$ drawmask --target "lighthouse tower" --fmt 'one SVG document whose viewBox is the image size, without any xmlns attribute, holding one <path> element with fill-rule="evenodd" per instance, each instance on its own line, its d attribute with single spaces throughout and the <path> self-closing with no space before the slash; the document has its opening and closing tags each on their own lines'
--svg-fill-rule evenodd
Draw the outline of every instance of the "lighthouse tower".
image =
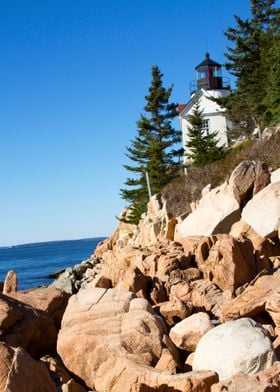
<svg viewBox="0 0 280 392">
<path fill-rule="evenodd" d="M 188 151 L 186 145 L 188 138 L 188 128 L 189 124 L 187 118 L 192 112 L 194 106 L 198 99 L 200 105 L 200 109 L 203 110 L 204 118 L 203 129 L 205 133 L 218 132 L 219 145 L 228 145 L 227 130 L 231 128 L 231 123 L 226 119 L 224 109 L 220 107 L 217 103 L 211 100 L 211 98 L 217 98 L 229 95 L 231 93 L 229 79 L 222 76 L 222 66 L 218 63 L 210 58 L 209 53 L 206 53 L 205 58 L 200 64 L 195 67 L 196 75 L 196 79 L 190 82 L 190 100 L 185 104 L 181 104 L 178 106 L 179 114 L 179 119 L 183 137 L 183 144 L 186 154 Z M 187 162 L 187 158 L 184 157 L 185 163 Z"/>
</svg>

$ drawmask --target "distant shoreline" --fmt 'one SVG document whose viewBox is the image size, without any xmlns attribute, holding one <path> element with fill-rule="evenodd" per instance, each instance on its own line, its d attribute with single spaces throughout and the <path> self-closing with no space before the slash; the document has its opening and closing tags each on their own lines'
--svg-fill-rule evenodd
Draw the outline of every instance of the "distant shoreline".
<svg viewBox="0 0 280 392">
<path fill-rule="evenodd" d="M 27 247 L 36 245 L 41 246 L 39 245 L 53 244 L 51 243 L 55 244 L 63 242 L 68 242 L 85 241 L 89 241 L 96 240 L 101 241 L 107 238 L 108 237 L 101 236 L 103 237 L 94 237 L 84 238 L 65 240 L 54 240 L 35 242 L 23 244 L 10 245 L 4 246 L 0 246 L 0 249 L 7 249 L 23 247 Z"/>
</svg>

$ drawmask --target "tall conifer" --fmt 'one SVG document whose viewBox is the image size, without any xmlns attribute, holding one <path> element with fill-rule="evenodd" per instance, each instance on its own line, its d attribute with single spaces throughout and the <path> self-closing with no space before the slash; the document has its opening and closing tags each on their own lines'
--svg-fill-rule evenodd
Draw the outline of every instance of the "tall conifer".
<svg viewBox="0 0 280 392">
<path fill-rule="evenodd" d="M 227 97 L 220 99 L 219 102 L 228 109 L 228 116 L 233 122 L 238 133 L 251 134 L 256 127 L 262 128 L 268 124 L 268 103 L 266 96 L 269 90 L 268 77 L 271 64 L 267 63 L 268 54 L 271 41 L 279 29 L 279 8 L 274 8 L 275 0 L 251 0 L 251 17 L 244 20 L 235 15 L 236 27 L 231 27 L 224 33 L 232 45 L 228 49 L 226 56 L 228 60 L 226 66 L 230 73 L 237 77 L 236 84 L 236 90 Z"/>
<path fill-rule="evenodd" d="M 176 103 L 169 103 L 169 99 L 171 95 L 173 86 L 169 88 L 163 87 L 162 79 L 163 75 L 158 67 L 154 66 L 151 70 L 152 78 L 148 93 L 145 97 L 146 102 L 145 113 L 140 116 L 140 120 L 137 123 L 137 135 L 131 142 L 131 146 L 127 148 L 127 156 L 132 161 L 132 165 L 123 165 L 126 169 L 135 175 L 127 179 L 125 183 L 126 188 L 121 189 L 121 197 L 126 200 L 131 208 L 129 220 L 133 223 L 138 223 L 142 213 L 146 211 L 146 205 L 148 201 L 148 192 L 146 180 L 146 171 L 149 176 L 152 192 L 157 193 L 176 176 L 180 165 L 180 158 L 183 152 L 181 147 L 177 148 L 181 140 L 181 132 L 174 129 L 172 125 L 173 119 L 178 115 Z"/>
<path fill-rule="evenodd" d="M 267 75 L 267 92 L 264 101 L 266 108 L 265 114 L 267 123 L 271 125 L 280 124 L 280 30 L 279 33 L 273 37 L 268 37 L 269 44 L 269 48 L 268 52 L 266 56 L 265 68 L 268 70 Z M 280 26 L 280 20 L 279 23 Z"/>
</svg>

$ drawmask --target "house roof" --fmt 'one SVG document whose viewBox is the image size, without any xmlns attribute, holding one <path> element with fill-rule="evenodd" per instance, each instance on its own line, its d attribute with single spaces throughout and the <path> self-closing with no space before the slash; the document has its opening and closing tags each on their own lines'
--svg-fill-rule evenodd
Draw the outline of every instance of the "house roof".
<svg viewBox="0 0 280 392">
<path fill-rule="evenodd" d="M 180 114 L 183 110 L 184 110 L 187 105 L 188 104 L 178 104 L 177 109 Z"/>
<path fill-rule="evenodd" d="M 195 68 L 196 70 L 201 67 L 204 66 L 216 66 L 221 67 L 221 64 L 218 63 L 211 59 L 210 60 L 210 56 L 208 52 L 205 55 L 205 59 L 197 66 Z"/>
<path fill-rule="evenodd" d="M 190 108 L 205 92 L 203 89 L 200 89 L 200 90 L 195 93 L 197 94 L 193 94 L 190 99 L 186 104 L 182 104 L 178 105 L 179 116 L 183 116 L 184 114 L 184 113 L 188 112 Z M 181 110 L 179 110 L 179 108 L 181 105 Z"/>
</svg>

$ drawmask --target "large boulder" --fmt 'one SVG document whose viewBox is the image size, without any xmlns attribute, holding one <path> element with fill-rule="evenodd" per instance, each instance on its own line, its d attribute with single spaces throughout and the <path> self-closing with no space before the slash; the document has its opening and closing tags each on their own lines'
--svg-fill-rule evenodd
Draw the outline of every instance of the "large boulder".
<svg viewBox="0 0 280 392">
<path fill-rule="evenodd" d="M 130 244 L 136 247 L 144 247 L 154 245 L 156 244 L 158 240 L 166 240 L 164 239 L 173 240 L 174 238 L 174 232 L 177 221 L 173 214 L 172 209 L 172 204 L 165 198 L 163 194 L 159 193 L 153 195 L 147 206 L 147 213 L 143 215 L 140 221 L 138 226 L 138 230 L 134 232 L 132 239 L 130 240 Z"/>
<path fill-rule="evenodd" d="M 178 243 L 166 241 L 161 244 L 159 243 L 157 247 L 150 248 L 150 254 L 138 265 L 142 269 L 145 274 L 158 279 L 165 282 L 169 280 L 170 273 L 176 269 L 180 269 L 184 270 L 190 266 L 190 258 L 184 252 L 182 245 Z"/>
<path fill-rule="evenodd" d="M 266 309 L 267 303 L 270 304 L 271 312 L 272 317 L 276 316 L 277 321 L 277 312 L 274 311 L 279 295 L 280 279 L 280 269 L 272 275 L 259 276 L 253 284 L 248 286 L 242 293 L 233 300 L 223 305 L 221 312 L 221 321 L 227 321 L 237 319 L 241 317 L 255 317 L 263 313 Z M 275 302 L 272 298 L 276 298 Z"/>
<path fill-rule="evenodd" d="M 180 241 L 183 247 L 186 256 L 187 256 L 191 259 L 195 259 L 195 261 L 198 265 L 203 264 L 208 257 L 209 256 L 209 252 L 215 241 L 215 236 L 190 236 L 182 238 L 181 237 Z"/>
<path fill-rule="evenodd" d="M 265 309 L 269 314 L 273 321 L 276 327 L 277 333 L 279 336 L 280 328 L 280 290 L 277 291 L 272 295 L 268 299 L 265 305 Z"/>
<path fill-rule="evenodd" d="M 271 175 L 271 183 L 273 183 L 280 182 L 280 168 L 278 168 L 278 169 L 272 172 Z"/>
<path fill-rule="evenodd" d="M 135 293 L 138 297 L 147 298 L 148 294 L 148 290 L 151 286 L 151 278 L 148 276 L 144 275 L 138 267 L 136 267 L 130 266 L 125 272 L 125 273 L 121 281 L 118 283 L 117 288 L 122 290 L 129 291 Z"/>
<path fill-rule="evenodd" d="M 218 378 L 214 372 L 210 371 L 189 372 L 175 375 L 172 375 L 167 371 L 162 372 L 153 368 L 141 365 L 126 359 L 120 358 L 116 359 L 112 358 L 108 358 L 108 360 L 100 367 L 96 373 L 95 384 L 95 388 L 97 392 L 146 392 L 159 391 L 194 392 L 209 392 L 212 385 L 217 382 Z"/>
<path fill-rule="evenodd" d="M 208 280 L 204 279 L 200 279 L 191 283 L 191 301 L 194 307 L 199 309 L 203 309 L 208 312 L 211 312 L 214 316 L 219 317 L 221 316 L 221 312 L 223 307 L 229 300 L 221 290 L 214 284 Z"/>
<path fill-rule="evenodd" d="M 191 284 L 186 281 L 180 281 L 173 284 L 169 287 L 168 286 L 169 292 L 169 300 L 172 301 L 180 300 L 182 302 L 190 309 L 194 308 L 193 307 L 191 299 L 192 291 Z"/>
<path fill-rule="evenodd" d="M 105 277 L 111 280 L 113 288 L 120 282 L 127 278 L 127 270 L 136 267 L 138 263 L 141 264 L 145 255 L 144 253 L 139 251 L 128 244 L 122 247 L 117 246 L 113 246 L 102 253 L 102 267 L 101 274 Z M 101 254 L 100 248 L 96 253 Z"/>
<path fill-rule="evenodd" d="M 272 237 L 278 235 L 278 230 L 280 226 L 280 182 L 276 182 L 269 185 L 258 193 L 249 201 L 245 207 L 242 212 L 242 219 L 250 225 L 260 236 L 265 237 Z"/>
<path fill-rule="evenodd" d="M 47 316 L 45 312 L 41 311 L 14 299 L 0 294 L 0 341 L 6 342 L 9 345 L 15 347 L 22 347 L 33 357 L 38 358 L 54 349 L 56 344 L 57 332 L 52 318 Z"/>
<path fill-rule="evenodd" d="M 208 314 L 203 312 L 198 312 L 177 323 L 170 331 L 170 337 L 173 342 L 178 348 L 191 352 L 195 351 L 197 345 L 202 336 L 212 328 L 213 328 L 213 325 Z"/>
<path fill-rule="evenodd" d="M 10 293 L 15 292 L 17 291 L 18 281 L 16 273 L 12 270 L 9 270 L 7 274 L 4 282 L 3 289 L 3 294 L 7 294 L 8 295 Z"/>
<path fill-rule="evenodd" d="M 252 392 L 278 392 L 280 389 L 280 362 L 275 362 L 272 367 L 254 374 L 247 375 L 243 373 L 239 373 L 231 378 L 221 382 L 212 386 L 211 392 Z"/>
<path fill-rule="evenodd" d="M 231 229 L 230 235 L 238 239 L 245 238 L 249 239 L 252 243 L 256 257 L 258 259 L 259 269 L 270 269 L 270 257 L 272 257 L 280 255 L 280 243 L 278 237 L 272 238 L 266 238 L 261 236 L 247 223 L 241 219 L 240 221 L 235 223 Z"/>
<path fill-rule="evenodd" d="M 147 301 L 143 299 L 137 299 L 133 293 L 113 289 L 91 288 L 80 291 L 70 299 L 62 320 L 62 326 L 58 337 L 57 350 L 67 368 L 72 372 L 82 378 L 89 387 L 94 387 L 96 372 L 109 358 L 113 360 L 120 358 L 124 359 L 128 358 L 142 365 L 154 365 L 161 356 L 163 329 L 162 320 L 155 314 Z"/>
<path fill-rule="evenodd" d="M 240 163 L 234 170 L 231 175 L 229 180 L 229 184 L 232 188 L 235 196 L 238 201 L 242 207 L 247 203 L 250 198 L 258 192 L 265 187 L 270 183 L 270 173 L 267 164 L 263 162 L 259 161 L 253 161 L 247 160 Z"/>
<path fill-rule="evenodd" d="M 270 183 L 270 174 L 267 166 L 264 162 L 247 161 L 243 161 L 234 169 L 228 182 L 223 184 L 208 192 L 203 192 L 202 197 L 194 211 L 187 216 L 183 221 L 176 226 L 174 239 L 177 241 L 183 241 L 184 238 L 190 236 L 208 236 L 219 233 L 229 233 L 232 225 L 240 219 L 240 212 L 250 198 Z"/>
<path fill-rule="evenodd" d="M 203 273 L 203 277 L 211 281 L 223 290 L 229 290 L 233 293 L 238 287 L 243 285 L 252 280 L 260 270 L 269 266 L 269 262 L 268 258 L 259 257 L 265 250 L 269 250 L 268 256 L 274 255 L 280 248 L 275 245 L 264 243 L 257 234 L 256 244 L 252 243 L 251 239 L 245 238 L 243 231 L 244 225 L 238 222 L 234 225 L 242 226 L 233 231 L 239 233 L 234 236 L 226 234 L 219 234 L 206 237 L 204 236 L 185 237 L 181 241 L 185 254 L 189 258 L 191 263 L 195 261 L 199 268 Z M 256 245 L 255 249 L 253 245 Z"/>
<path fill-rule="evenodd" d="M 18 301 L 23 302 L 24 304 L 32 306 L 34 308 L 45 312 L 46 315 L 52 318 L 54 322 L 59 330 L 62 317 L 69 299 L 70 295 L 64 291 L 57 289 L 53 287 L 49 286 L 50 287 L 41 287 L 28 290 L 19 291 L 15 293 L 10 293 L 9 297 L 13 298 Z"/>
<path fill-rule="evenodd" d="M 131 210 L 130 208 L 124 208 L 119 217 L 119 224 L 113 236 L 114 237 L 113 242 L 113 246 L 122 247 L 129 243 L 134 234 L 137 232 L 137 227 L 135 224 L 129 223 L 129 221 Z"/>
<path fill-rule="evenodd" d="M 176 374 L 178 365 L 169 350 L 164 348 L 162 352 L 161 357 L 158 362 L 155 368 L 156 369 L 162 371 L 167 371 L 171 373 L 169 374 Z"/>
<path fill-rule="evenodd" d="M 240 208 L 239 203 L 234 194 L 232 187 L 225 183 L 224 184 L 212 190 L 204 195 L 199 202 L 198 207 L 179 224 L 177 225 L 174 239 L 179 242 L 184 238 L 188 236 L 209 236 L 218 233 L 229 233 L 232 224 L 240 219 Z"/>
<path fill-rule="evenodd" d="M 94 261 L 99 259 L 101 260 L 105 258 L 106 260 L 106 254 L 112 252 L 116 248 L 124 248 L 130 241 L 136 230 L 137 232 L 137 226 L 133 224 L 128 223 L 129 215 L 130 213 L 130 209 L 125 208 L 121 213 L 119 217 L 119 224 L 113 235 L 102 241 L 98 244 L 91 259 Z"/>
<path fill-rule="evenodd" d="M 250 240 L 243 239 L 235 239 L 228 235 L 218 235 L 215 244 L 210 249 L 208 258 L 203 262 L 199 262 L 199 267 L 202 271 L 205 279 L 208 279 L 217 285 L 221 290 L 229 290 L 233 293 L 237 288 L 252 280 L 258 274 L 258 266 L 254 254 L 254 249 Z"/>
<path fill-rule="evenodd" d="M 55 384 L 52 381 L 45 365 L 40 362 L 36 362 L 23 348 L 14 348 L 10 347 L 4 343 L 0 342 L 0 355 L 1 359 L 0 364 L 0 390 L 4 392 L 18 392 L 24 390 L 30 392 L 56 392 Z"/>
<path fill-rule="evenodd" d="M 182 320 L 183 319 L 191 314 L 192 308 L 189 307 L 184 303 L 177 298 L 175 297 L 168 301 L 164 302 L 160 304 L 160 312 L 163 317 L 167 323 L 167 324 L 171 326 L 175 324 L 178 320 Z"/>
<path fill-rule="evenodd" d="M 212 329 L 205 334 L 199 342 L 193 358 L 193 370 L 212 370 L 218 373 L 220 381 L 226 379 L 240 372 L 247 374 L 254 373 L 271 367 L 275 361 L 275 355 L 272 344 L 265 331 L 261 326 L 253 320 L 248 318 L 244 318 L 222 324 L 217 327 Z"/>
</svg>

